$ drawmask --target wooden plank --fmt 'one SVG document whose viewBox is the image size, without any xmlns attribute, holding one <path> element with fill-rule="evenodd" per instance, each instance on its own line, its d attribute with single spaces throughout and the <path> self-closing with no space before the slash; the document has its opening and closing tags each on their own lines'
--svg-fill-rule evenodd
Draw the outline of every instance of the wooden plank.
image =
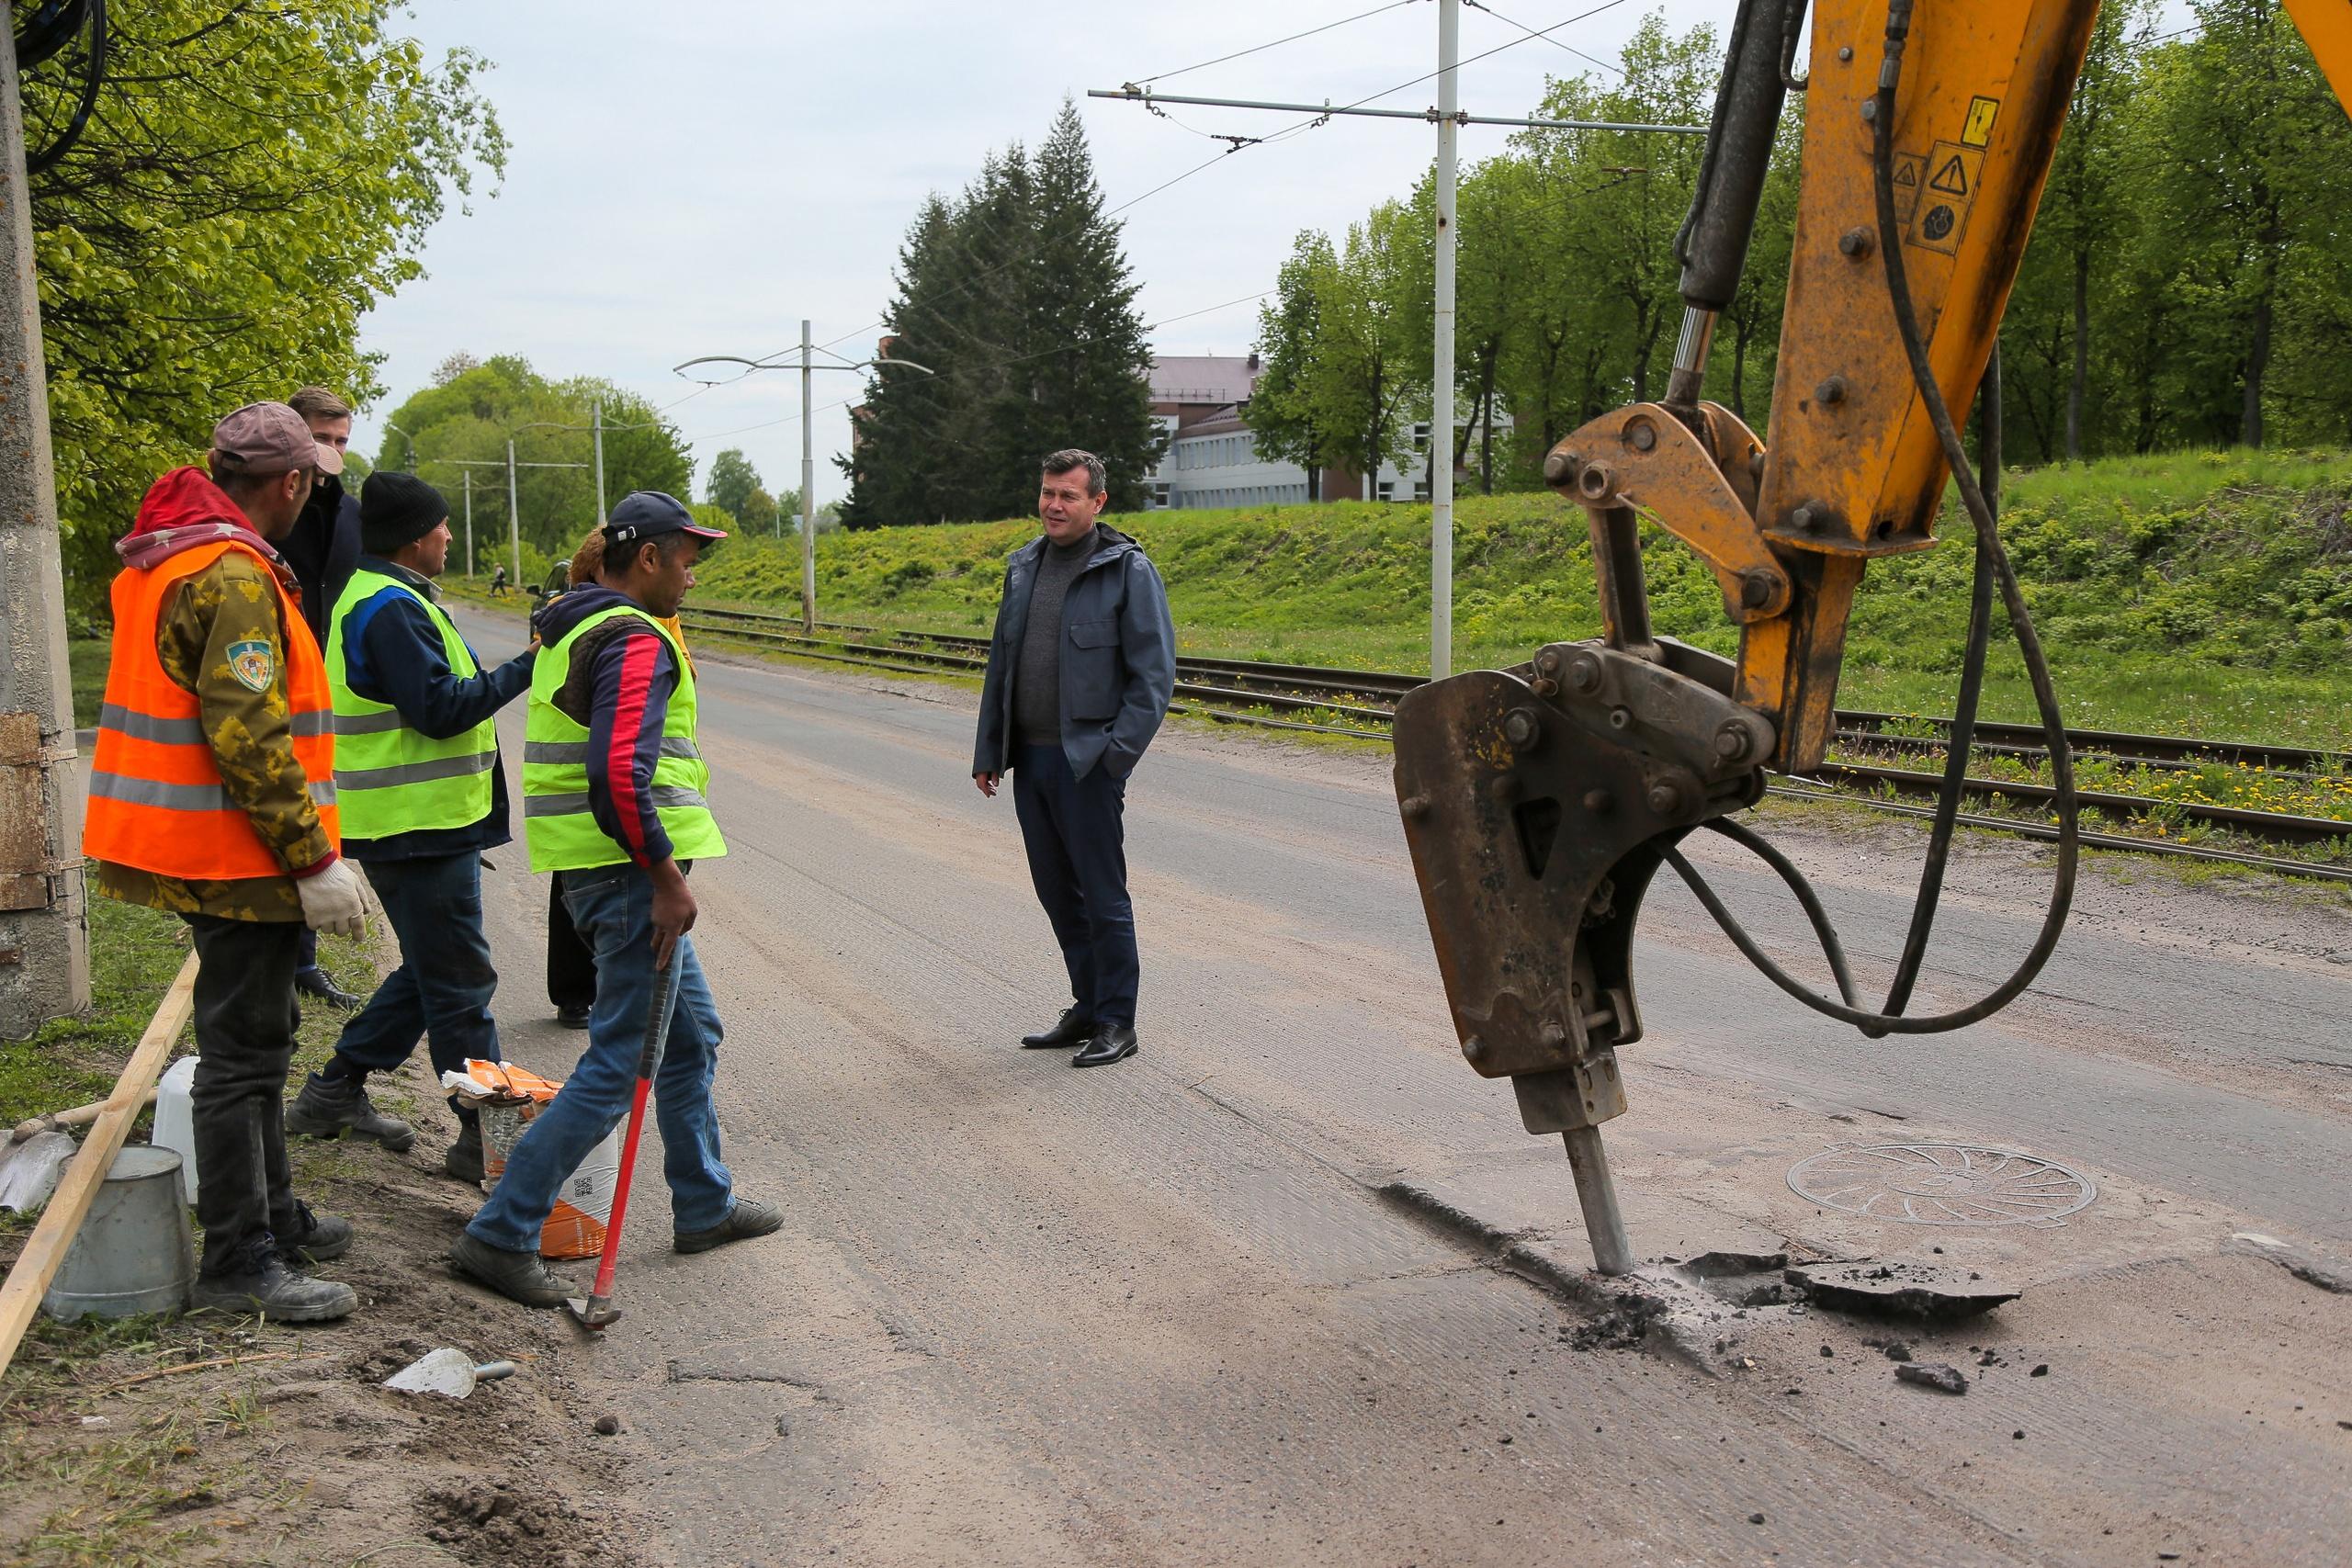
<svg viewBox="0 0 2352 1568">
<path fill-rule="evenodd" d="M 0 1371 L 8 1365 L 114 1160 L 191 1015 L 198 959 L 192 951 L 164 998 L 46 1208 L 33 1234 L 0 1290 Z"/>
</svg>

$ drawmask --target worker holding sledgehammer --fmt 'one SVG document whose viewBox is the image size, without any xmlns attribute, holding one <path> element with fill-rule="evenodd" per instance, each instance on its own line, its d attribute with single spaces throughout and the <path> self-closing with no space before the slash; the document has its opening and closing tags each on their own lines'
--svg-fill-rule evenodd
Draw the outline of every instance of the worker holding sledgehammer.
<svg viewBox="0 0 2352 1568">
<path fill-rule="evenodd" d="M 535 623 L 542 644 L 531 683 L 523 771 L 526 837 L 533 870 L 554 872 L 559 894 L 596 958 L 596 988 L 586 1050 L 560 1093 L 525 1130 L 490 1197 L 449 1251 L 455 1269 L 526 1305 L 555 1308 L 580 1292 L 544 1265 L 538 1241 L 560 1185 L 628 1111 L 655 998 L 670 993 L 663 972 L 677 967 L 666 1046 L 652 1080 L 678 1251 L 697 1252 L 780 1229 L 777 1208 L 737 1197 L 721 1155 L 711 1090 L 722 1026 L 689 935 L 697 909 L 684 874 L 690 863 L 727 852 L 707 798 L 708 770 L 695 745 L 696 681 L 662 620 L 677 613 L 702 548 L 726 535 L 696 524 L 683 503 L 662 492 L 636 491 L 613 507 L 596 580 L 547 602 Z"/>
</svg>

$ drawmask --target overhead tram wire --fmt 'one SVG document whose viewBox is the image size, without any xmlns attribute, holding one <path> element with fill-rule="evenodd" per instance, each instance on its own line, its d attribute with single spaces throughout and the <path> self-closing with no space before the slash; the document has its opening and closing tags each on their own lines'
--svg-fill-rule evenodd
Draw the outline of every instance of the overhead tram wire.
<svg viewBox="0 0 2352 1568">
<path fill-rule="evenodd" d="M 1390 4 L 1262 44 L 1241 50 L 1192 65 L 1136 79 L 1137 85 L 1170 78 L 1258 53 L 1377 16 L 1419 1 L 1418 0 L 1393 0 Z"/>
<path fill-rule="evenodd" d="M 1481 11 L 1531 37 L 1537 37 L 1561 50 L 1611 72 L 1623 75 L 1624 72 L 1623 65 L 1606 61 L 1527 27 L 1479 0 L 1462 0 L 1470 8 Z"/>
<path fill-rule="evenodd" d="M 1330 106 L 1292 126 L 1260 138 L 1239 142 L 1104 212 L 1103 217 L 1115 217 L 1249 147 L 1277 144 L 1328 124 L 1334 109 L 1358 109 L 1378 99 L 1435 79 L 1441 73 L 1432 71 L 1340 106 Z M 1457 62 L 1455 70 L 1539 39 L 1554 42 L 1546 35 L 1620 6 L 1626 0 L 1605 0 L 1600 4 L 1544 29 L 1528 31 L 1522 36 Z M 1034 255 L 1035 246 L 965 282 L 965 291 Z M 889 323 L 879 318 L 818 346 L 829 348 Z"/>
</svg>

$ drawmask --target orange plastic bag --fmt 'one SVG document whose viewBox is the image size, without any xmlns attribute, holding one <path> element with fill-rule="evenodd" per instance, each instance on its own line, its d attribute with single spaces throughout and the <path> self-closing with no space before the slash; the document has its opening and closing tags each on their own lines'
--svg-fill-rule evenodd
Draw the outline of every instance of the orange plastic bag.
<svg viewBox="0 0 2352 1568">
<path fill-rule="evenodd" d="M 559 1094 L 562 1085 L 511 1064 L 469 1059 L 464 1073 L 444 1073 L 444 1085 L 478 1111 L 482 1130 L 485 1192 L 494 1187 L 526 1125 Z M 617 1126 L 594 1147 L 560 1186 L 553 1208 L 542 1227 L 540 1253 L 547 1258 L 566 1259 L 598 1257 L 602 1252 L 618 1176 L 621 1129 Z"/>
</svg>

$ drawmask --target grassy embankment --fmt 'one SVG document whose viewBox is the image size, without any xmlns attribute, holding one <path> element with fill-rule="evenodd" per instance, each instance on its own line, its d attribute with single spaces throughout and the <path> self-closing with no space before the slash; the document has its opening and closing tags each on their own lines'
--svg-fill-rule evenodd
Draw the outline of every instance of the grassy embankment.
<svg viewBox="0 0 2352 1568">
<path fill-rule="evenodd" d="M 2060 467 L 2009 477 L 2003 529 L 2052 662 L 2068 723 L 2075 727 L 2352 748 L 2352 463 L 2334 453 L 2193 453 Z M 1143 539 L 1168 581 L 1182 649 L 1191 653 L 1410 671 L 1426 670 L 1428 507 L 1344 504 L 1159 513 L 1116 520 Z M 1515 664 L 1544 642 L 1598 633 L 1591 558 L 1582 512 L 1545 493 L 1464 499 L 1455 520 L 1455 668 Z M 921 631 L 982 631 L 993 616 L 1002 558 L 1034 532 L 1026 520 L 828 536 L 820 541 L 820 599 L 826 617 Z M 1874 564 L 1855 606 L 1840 696 L 1842 705 L 1916 715 L 1949 712 L 1962 638 L 1974 544 L 1953 500 L 1937 549 Z M 2352 820 L 2352 776 L 2291 777 L 2218 765 L 2182 773 L 2093 764 L 2083 770 L 2086 788 Z M 1726 654 L 1737 645 L 1712 578 L 1687 549 L 1654 531 L 1645 563 L 1658 628 Z M 746 539 L 716 553 L 701 575 L 704 604 L 797 604 L 798 563 L 790 543 Z M 2001 616 L 1988 666 L 1986 716 L 2031 721 L 2031 694 Z M 2161 813 L 2143 830 L 2183 838 L 2211 832 Z M 1984 759 L 1975 771 L 2028 777 L 2023 765 Z"/>
<path fill-rule="evenodd" d="M 2052 660 L 2070 725 L 2342 747 L 2352 743 L 2352 684 L 2342 673 L 2352 649 L 2352 459 L 2322 453 L 2227 453 L 2110 460 L 2010 476 L 2003 528 Z M 1132 515 L 1113 520 L 1142 539 L 1167 579 L 1183 651 L 1415 672 L 1427 668 L 1428 506 L 1340 504 Z M 1582 512 L 1545 493 L 1464 498 L 1455 515 L 1455 667 L 1517 663 L 1547 640 L 1597 635 L 1592 567 Z M 1025 520 L 828 535 L 820 539 L 820 601 L 825 616 L 925 630 L 984 631 L 994 611 L 1004 556 L 1035 532 Z M 1964 626 L 1973 546 L 1955 502 L 1947 511 L 1937 549 L 1873 565 L 1855 608 L 1840 703 L 1922 714 L 1948 711 Z M 1726 653 L 1736 646 L 1713 581 L 1686 548 L 1654 534 L 1646 566 L 1659 629 Z M 709 604 L 797 605 L 798 568 L 794 544 L 747 538 L 713 554 L 696 598 Z M 1997 625 L 1987 684 L 1987 716 L 2032 719 L 2031 697 L 2004 621 Z"/>
</svg>

